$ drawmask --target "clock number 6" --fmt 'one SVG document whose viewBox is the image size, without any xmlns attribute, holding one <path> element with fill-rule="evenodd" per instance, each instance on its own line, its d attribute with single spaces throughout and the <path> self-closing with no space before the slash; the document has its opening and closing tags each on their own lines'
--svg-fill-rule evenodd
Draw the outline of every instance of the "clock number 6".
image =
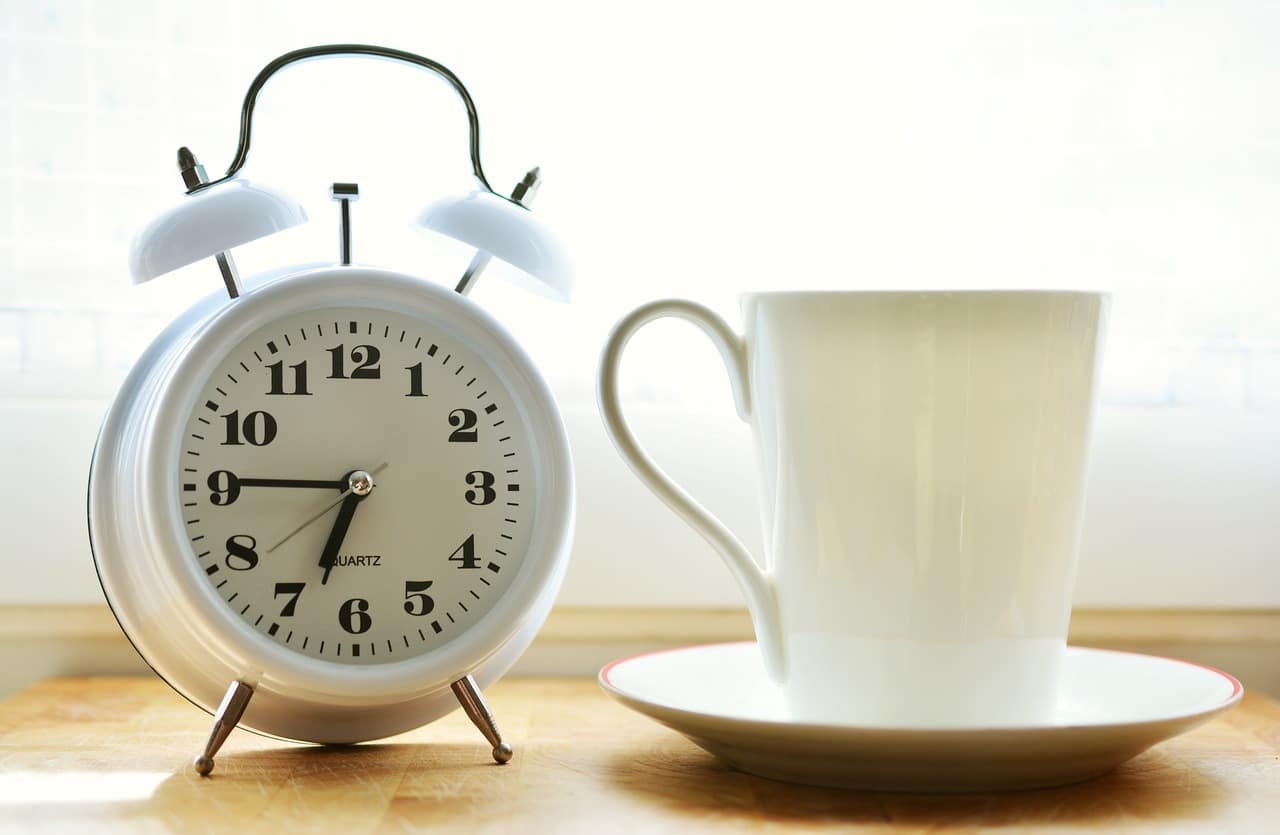
<svg viewBox="0 0 1280 835">
<path fill-rule="evenodd" d="M 369 603 L 366 599 L 354 598 L 347 601 L 340 607 L 338 618 L 340 624 L 344 630 L 351 634 L 361 634 L 369 630 L 372 624 L 372 618 L 368 613 Z"/>
<path fill-rule="evenodd" d="M 428 595 L 423 593 L 433 585 L 433 581 L 405 581 L 405 603 L 403 604 L 405 612 L 414 616 L 423 616 L 434 610 L 434 600 Z"/>
<path fill-rule="evenodd" d="M 486 471 L 471 471 L 466 474 L 466 483 L 474 489 L 468 489 L 463 496 L 469 504 L 480 506 L 488 505 L 496 499 L 496 492 L 493 488 L 495 481 L 494 475 Z"/>
</svg>

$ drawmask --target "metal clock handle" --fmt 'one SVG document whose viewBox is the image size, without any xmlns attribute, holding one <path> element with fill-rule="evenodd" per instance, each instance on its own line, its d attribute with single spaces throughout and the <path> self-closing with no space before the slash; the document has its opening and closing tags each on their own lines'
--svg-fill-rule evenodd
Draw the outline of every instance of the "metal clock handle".
<svg viewBox="0 0 1280 835">
<path fill-rule="evenodd" d="M 480 141 L 478 116 L 472 98 L 458 77 L 443 64 L 417 54 L 392 48 L 361 44 L 331 44 L 308 47 L 285 53 L 267 64 L 253 80 L 246 94 L 241 111 L 238 145 L 233 159 L 224 176 L 212 181 L 188 183 L 188 193 L 193 193 L 225 181 L 236 175 L 246 163 L 250 147 L 252 118 L 258 94 L 271 76 L 287 65 L 298 62 L 339 55 L 361 55 L 403 62 L 430 70 L 448 82 L 462 100 L 466 110 L 469 127 L 469 151 L 473 174 L 486 190 L 520 207 L 520 202 L 495 192 L 489 183 L 483 169 L 480 157 Z"/>
</svg>

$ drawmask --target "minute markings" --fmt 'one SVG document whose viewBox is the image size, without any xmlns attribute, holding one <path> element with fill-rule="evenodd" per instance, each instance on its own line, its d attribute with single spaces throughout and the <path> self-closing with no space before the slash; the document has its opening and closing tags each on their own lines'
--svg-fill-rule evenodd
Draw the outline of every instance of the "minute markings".
<svg viewBox="0 0 1280 835">
<path fill-rule="evenodd" d="M 310 412 L 320 417 L 320 426 L 324 426 L 325 410 L 335 401 L 328 399 L 335 396 L 347 384 L 340 382 L 323 382 L 319 385 L 314 385 L 316 377 L 323 378 L 329 366 L 324 353 L 314 356 L 313 351 L 318 352 L 327 347 L 324 342 L 335 345 L 342 341 L 348 329 L 345 325 L 349 320 L 345 317 L 340 317 L 334 323 L 336 327 L 334 333 L 338 338 L 330 336 L 326 339 L 318 339 L 314 344 L 309 341 L 307 331 L 312 327 L 316 327 L 318 336 L 326 336 L 326 326 L 316 323 L 314 319 L 293 323 L 292 329 L 294 334 L 301 337 L 300 342 L 294 343 L 287 332 L 283 328 L 275 332 L 280 335 L 268 339 L 269 334 L 262 332 L 251 337 L 252 343 L 261 349 L 256 351 L 242 342 L 239 352 L 248 351 L 248 355 L 265 365 L 263 354 L 270 353 L 270 359 L 273 363 L 278 360 L 284 360 L 283 372 L 286 392 L 293 387 L 293 378 L 289 369 L 292 364 L 301 363 L 314 358 L 313 367 L 318 361 L 323 372 L 313 368 L 312 387 L 308 393 L 321 395 L 310 408 L 299 403 L 286 408 L 282 406 L 279 411 L 268 406 L 256 405 L 269 403 L 272 398 L 265 400 L 258 399 L 267 393 L 265 384 L 260 391 L 255 383 L 260 379 L 266 379 L 267 369 L 261 366 L 252 372 L 251 379 L 247 380 L 237 374 L 227 373 L 225 365 L 218 379 L 230 381 L 233 386 L 229 394 L 224 388 L 220 393 L 221 398 L 217 404 L 210 401 L 210 409 L 215 412 L 212 422 L 219 427 L 214 438 L 205 441 L 205 436 L 198 433 L 192 433 L 198 442 L 193 449 L 187 451 L 192 455 L 198 457 L 203 453 L 206 457 L 194 463 L 209 462 L 199 468 L 199 472 L 191 478 L 198 483 L 199 489 L 204 487 L 203 479 L 215 472 L 229 473 L 220 477 L 226 480 L 232 470 L 236 473 L 249 472 L 246 476 L 235 476 L 240 489 L 253 491 L 259 489 L 265 491 L 257 498 L 253 497 L 260 495 L 253 492 L 247 493 L 240 497 L 238 505 L 229 511 L 213 510 L 214 517 L 210 517 L 205 513 L 200 514 L 208 521 L 202 524 L 197 518 L 189 522 L 192 526 L 191 533 L 196 534 L 201 538 L 205 538 L 205 533 L 199 531 L 207 531 L 210 535 L 211 542 L 219 542 L 226 534 L 227 526 L 242 526 L 244 532 L 269 537 L 271 532 L 262 530 L 256 526 L 252 516 L 246 517 L 242 514 L 247 510 L 252 511 L 255 502 L 259 503 L 270 500 L 271 514 L 288 513 L 287 506 L 295 500 L 288 498 L 288 490 L 305 491 L 297 503 L 301 506 L 310 501 L 320 501 L 325 491 L 331 496 L 344 488 L 335 477 L 328 474 L 328 465 L 323 466 L 320 472 L 316 472 L 315 461 L 307 457 L 298 458 L 300 454 L 297 437 L 300 416 L 308 414 L 308 408 L 321 410 Z M 448 627 L 457 626 L 458 631 L 467 628 L 474 619 L 479 616 L 476 611 L 479 604 L 469 606 L 460 600 L 452 612 L 437 613 L 437 618 L 441 613 L 445 616 L 442 620 L 432 621 L 432 631 L 428 633 L 425 629 L 417 629 L 421 644 L 411 644 L 412 629 L 407 632 L 394 623 L 393 615 L 398 604 L 388 613 L 385 600 L 385 592 L 365 586 L 369 599 L 373 604 L 370 610 L 376 619 L 381 616 L 381 627 L 375 627 L 375 633 L 381 631 L 381 635 L 371 636 L 374 640 L 366 640 L 359 645 L 363 650 L 358 656 L 352 651 L 355 646 L 348 641 L 346 646 L 341 648 L 341 663 L 378 663 L 372 659 L 378 656 L 392 656 L 402 643 L 408 656 L 410 648 L 415 653 L 424 651 L 432 645 L 448 639 L 455 630 Z M 215 585 L 229 593 L 239 595 L 236 601 L 245 605 L 245 609 L 235 608 L 242 612 L 246 624 L 260 633 L 266 635 L 271 639 L 282 644 L 288 643 L 295 652 L 305 651 L 305 653 L 314 657 L 318 654 L 317 647 L 310 644 L 305 632 L 313 630 L 284 629 L 285 622 L 274 619 L 277 612 L 268 606 L 264 615 L 257 595 L 261 593 L 262 582 L 247 574 L 232 579 L 230 587 L 226 585 L 225 572 L 220 572 L 219 576 L 209 578 L 210 585 Z M 372 381 L 370 393 L 361 395 L 368 398 L 370 407 L 378 408 L 378 401 L 388 396 L 393 389 L 398 397 L 408 390 L 407 385 L 402 389 L 397 390 L 403 380 L 407 383 L 407 371 L 397 371 L 396 365 L 409 349 L 410 344 L 424 348 L 430 345 L 432 349 L 439 348 L 436 344 L 415 335 L 406 330 L 402 330 L 397 326 L 393 329 L 391 324 L 384 324 L 382 337 L 372 337 L 373 344 L 381 347 L 385 357 L 382 362 L 382 382 Z M 453 375 L 433 374 L 428 371 L 424 376 L 424 394 L 429 393 L 433 396 L 431 400 L 420 401 L 421 408 L 426 410 L 417 414 L 438 415 L 440 407 L 450 405 L 447 398 L 456 396 L 465 391 L 471 391 L 479 379 L 470 375 L 475 373 L 475 363 L 470 354 L 461 353 L 455 358 L 451 352 L 442 351 L 438 353 L 445 356 L 441 360 L 442 367 L 453 361 L 455 370 Z M 510 428 L 517 429 L 511 434 L 498 437 L 496 432 L 486 435 L 486 430 L 481 427 L 479 445 L 474 449 L 481 457 L 469 466 L 493 470 L 496 456 L 501 455 L 505 458 L 512 458 L 516 452 L 503 453 L 494 447 L 498 443 L 509 443 L 515 439 L 518 445 L 523 439 L 516 440 L 513 435 L 521 435 L 523 428 L 517 425 Z M 256 436 L 261 443 L 255 443 L 245 434 L 246 422 L 250 414 L 262 408 L 274 412 L 279 424 L 279 433 L 282 443 L 277 444 L 277 452 L 274 456 L 270 454 L 270 443 L 265 440 L 267 433 L 259 431 Z M 486 596 L 482 593 L 487 589 L 491 589 L 489 596 L 502 593 L 506 583 L 497 583 L 498 565 L 491 563 L 486 566 L 481 562 L 477 567 L 485 567 L 496 576 L 492 583 L 487 577 L 479 578 L 480 582 L 473 588 L 460 587 L 451 583 L 454 593 L 469 596 L 474 600 L 483 602 Z M 349 573 L 347 577 L 339 582 L 339 592 L 348 597 L 360 594 L 362 588 L 360 584 L 372 581 L 375 575 Z M 216 446 L 222 438 L 227 414 L 238 411 L 240 416 L 236 421 L 238 434 L 225 435 L 230 440 L 238 440 L 242 442 L 237 449 Z M 282 561 L 276 557 L 276 568 L 271 568 L 271 562 L 264 563 L 268 568 L 267 577 L 310 582 L 309 576 L 299 572 L 294 576 L 285 576 L 292 568 L 281 568 Z M 485 411 L 490 415 L 499 408 L 497 403 L 485 399 L 490 395 L 482 382 L 477 397 L 479 403 L 474 409 L 478 412 L 486 403 L 491 407 Z M 315 635 L 323 648 L 325 656 L 332 659 L 343 642 L 336 640 L 329 640 L 326 644 L 320 635 Z M 391 560 L 384 559 L 382 564 L 394 567 L 403 564 L 407 556 L 399 556 L 394 549 L 384 552 Z M 438 579 L 441 568 L 434 568 L 423 571 L 411 571 L 410 576 Z M 365 324 L 356 333 L 363 329 L 370 336 L 375 332 L 377 319 L 371 320 L 360 317 L 359 324 Z M 285 455 L 295 462 L 302 462 L 303 472 L 289 472 L 292 464 L 282 462 L 281 455 Z M 347 355 L 344 371 L 348 374 L 361 364 L 357 359 Z M 201 502 L 210 504 L 216 507 L 218 503 L 209 499 L 213 491 L 206 492 L 201 489 L 196 491 Z M 512 517 L 501 520 L 512 527 L 506 529 L 519 533 L 522 523 Z M 428 449 L 445 440 L 442 435 L 439 440 L 427 437 L 422 441 Z M 509 419 L 492 421 L 492 428 L 498 428 L 510 423 L 520 424 Z M 490 530 L 487 536 L 496 537 L 500 536 L 506 541 L 512 541 L 511 535 Z M 194 427 L 196 419 L 203 425 L 208 426 L 212 421 L 192 415 L 190 419 Z M 364 543 L 356 541 L 351 548 L 351 552 L 355 553 L 367 547 Z M 328 610 L 329 604 L 326 597 L 323 601 L 317 597 L 312 606 L 323 606 Z M 500 492 L 505 486 L 509 493 L 512 488 L 510 484 L 499 480 L 498 488 Z M 265 418 L 256 418 L 258 430 L 263 430 L 265 426 Z M 263 456 L 254 456 L 254 449 L 262 448 L 267 454 Z M 347 342 L 346 347 L 349 352 L 358 336 Z M 480 521 L 480 528 L 476 530 L 477 534 L 484 535 L 484 523 Z M 427 641 L 427 636 L 441 636 L 437 641 Z M 324 629 L 331 628 L 316 620 L 317 627 Z M 451 426 L 445 432 L 465 427 L 465 423 L 461 426 Z M 467 370 L 467 366 L 471 366 L 471 374 L 463 376 L 462 371 Z M 512 469 L 518 469 L 511 465 L 519 463 L 510 461 L 505 467 Z M 326 452 L 330 449 L 338 449 L 339 443 L 322 450 Z M 491 516 L 477 517 L 477 522 L 482 518 L 498 521 Z M 379 648 L 376 644 L 387 641 L 387 646 Z M 299 638 L 299 644 L 291 644 L 293 637 Z M 224 481 L 217 486 L 224 489 L 228 484 Z M 414 356 L 421 357 L 424 352 L 415 351 Z M 414 363 L 416 359 L 405 359 L 404 363 Z M 221 559 L 215 554 L 210 563 Z M 180 484 L 178 490 L 189 490 Z M 211 529 L 197 525 L 210 524 Z M 433 349 L 429 356 L 438 356 Z M 299 611 L 306 606 L 306 597 Z M 293 439 L 289 438 L 289 432 L 295 433 Z M 237 385 L 242 382 L 246 383 L 245 388 Z M 449 589 L 441 587 L 443 592 L 449 593 Z M 362 539 L 363 535 L 355 536 L 356 540 Z M 240 367 L 245 367 L 245 362 L 239 362 Z M 444 398 L 443 404 L 435 398 Z M 386 545 L 378 545 L 377 548 L 386 548 Z M 392 351 L 399 344 L 398 352 Z M 321 453 L 322 449 L 317 449 L 317 456 Z M 483 608 L 479 608 L 480 613 L 487 610 Z M 460 450 L 463 454 L 465 460 L 466 451 Z M 329 586 L 335 585 L 332 578 Z M 190 472 L 195 468 L 184 468 Z M 495 389 L 500 395 L 503 390 Z M 204 555 L 208 556 L 210 552 L 204 551 Z M 238 362 L 234 358 L 228 362 Z M 402 578 L 396 581 L 403 584 Z M 297 327 L 300 323 L 306 327 Z M 314 498 L 307 499 L 307 494 Z M 445 379 L 451 381 L 446 385 Z M 274 491 L 270 488 L 281 488 Z M 253 464 L 258 460 L 261 464 Z M 449 553 L 447 548 L 443 554 Z M 389 385 L 388 380 L 394 381 Z M 343 567 L 335 570 L 342 571 Z M 276 510 L 277 507 L 285 510 Z M 348 551 L 344 548 L 343 554 Z M 465 617 L 462 612 L 468 613 Z M 304 438 L 307 433 L 303 431 Z"/>
</svg>

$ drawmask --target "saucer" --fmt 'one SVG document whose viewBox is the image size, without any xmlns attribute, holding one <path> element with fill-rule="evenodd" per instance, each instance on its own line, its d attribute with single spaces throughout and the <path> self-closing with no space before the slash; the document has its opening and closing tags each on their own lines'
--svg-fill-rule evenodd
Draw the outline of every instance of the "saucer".
<svg viewBox="0 0 1280 835">
<path fill-rule="evenodd" d="M 1239 701 L 1244 689 L 1234 677 L 1215 669 L 1183 661 L 1123 652 L 1071 647 L 1065 650 L 1058 711 L 1051 721 L 1036 725 L 924 728 L 802 723 L 789 720 L 780 691 L 767 677 L 755 642 L 679 648 L 617 660 L 603 668 L 598 678 L 605 690 L 625 705 L 668 726 L 741 771 L 788 782 L 868 790 L 972 792 L 1039 788 L 1079 782 L 1102 775 L 1157 743 L 1191 729 Z"/>
</svg>

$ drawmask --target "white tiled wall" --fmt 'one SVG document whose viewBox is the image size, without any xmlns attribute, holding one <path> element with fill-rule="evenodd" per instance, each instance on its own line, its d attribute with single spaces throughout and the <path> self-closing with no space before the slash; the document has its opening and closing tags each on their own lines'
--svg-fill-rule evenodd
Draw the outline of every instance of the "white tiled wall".
<svg viewBox="0 0 1280 835">
<path fill-rule="evenodd" d="M 563 234 L 578 263 L 579 289 L 569 307 L 532 300 L 487 274 L 474 297 L 507 323 L 546 371 L 569 418 L 581 486 L 578 547 L 563 599 L 577 605 L 724 604 L 738 599 L 726 575 L 699 541 L 632 480 L 605 441 L 591 402 L 593 369 L 608 327 L 635 304 L 666 295 L 693 297 L 734 318 L 737 291 L 769 288 L 1054 287 L 1111 289 L 1114 298 L 1079 600 L 1096 605 L 1276 606 L 1277 414 L 1280 398 L 1280 6 L 1243 2 L 837 4 L 808 0 L 762 4 L 660 0 L 626 6 L 573 1 L 479 3 L 130 0 L 0 0 L 0 454 L 48 482 L 0 504 L 12 549 L 56 550 L 9 600 L 57 600 L 73 575 L 76 601 L 97 595 L 83 537 L 83 481 L 97 418 L 132 359 L 164 321 L 219 282 L 208 264 L 135 289 L 124 274 L 129 236 L 180 192 L 173 160 L 177 145 L 190 144 L 214 173 L 230 160 L 243 90 L 263 63 L 289 49 L 320 42 L 374 42 L 422 52 L 450 65 L 471 88 L 481 115 L 485 167 L 498 187 L 540 163 L 547 177 L 534 210 Z M 285 187 L 304 202 L 313 223 L 236 251 L 243 272 L 334 257 L 336 223 L 326 187 L 336 179 L 362 183 L 355 217 L 356 257 L 452 283 L 471 255 L 413 236 L 403 228 L 421 203 L 468 184 L 462 113 L 447 87 L 390 64 L 355 61 L 287 69 L 263 92 L 247 176 Z M 728 389 L 714 351 L 686 328 L 661 322 L 636 340 L 624 380 L 660 459 L 750 539 L 754 517 L 745 429 L 732 422 Z"/>
<path fill-rule="evenodd" d="M 499 183 L 540 162 L 549 176 L 538 206 L 569 238 L 584 278 L 574 308 L 550 310 L 486 285 L 487 299 L 546 363 L 563 396 L 585 398 L 597 348 L 609 323 L 638 300 L 678 292 L 731 310 L 734 291 L 763 286 L 1088 286 L 1116 292 L 1103 401 L 1151 406 L 1273 410 L 1280 399 L 1280 256 L 1274 242 L 1280 216 L 1280 108 L 1273 106 L 1280 73 L 1280 9 L 1263 4 L 969 4 L 918 9 L 791 3 L 769 7 L 661 2 L 607 12 L 587 3 L 457 5 L 305 3 L 10 0 L 0 10 L 0 391 L 18 395 L 50 373 L 98 375 L 105 390 L 164 319 L 208 285 L 203 278 L 166 297 L 129 290 L 123 268 L 127 242 L 138 226 L 179 192 L 171 158 L 178 143 L 192 143 L 215 172 L 232 152 L 239 97 L 258 66 L 288 48 L 320 41 L 367 40 L 421 50 L 449 62 L 473 87 L 485 127 L 485 161 Z M 326 182 L 356 174 L 371 186 L 357 218 L 358 254 L 453 273 L 461 262 L 368 226 L 396 226 L 434 190 L 462 182 L 461 117 L 449 93 L 402 71 L 356 63 L 287 71 L 265 93 L 248 174 L 282 180 L 299 192 L 323 228 L 265 248 L 251 266 L 330 255 Z M 690 380 L 666 380 L 663 351 L 655 348 L 632 380 L 640 397 L 720 400 L 713 357 L 696 359 Z M 694 356 L 704 353 L 693 337 L 673 329 L 661 342 Z"/>
</svg>

